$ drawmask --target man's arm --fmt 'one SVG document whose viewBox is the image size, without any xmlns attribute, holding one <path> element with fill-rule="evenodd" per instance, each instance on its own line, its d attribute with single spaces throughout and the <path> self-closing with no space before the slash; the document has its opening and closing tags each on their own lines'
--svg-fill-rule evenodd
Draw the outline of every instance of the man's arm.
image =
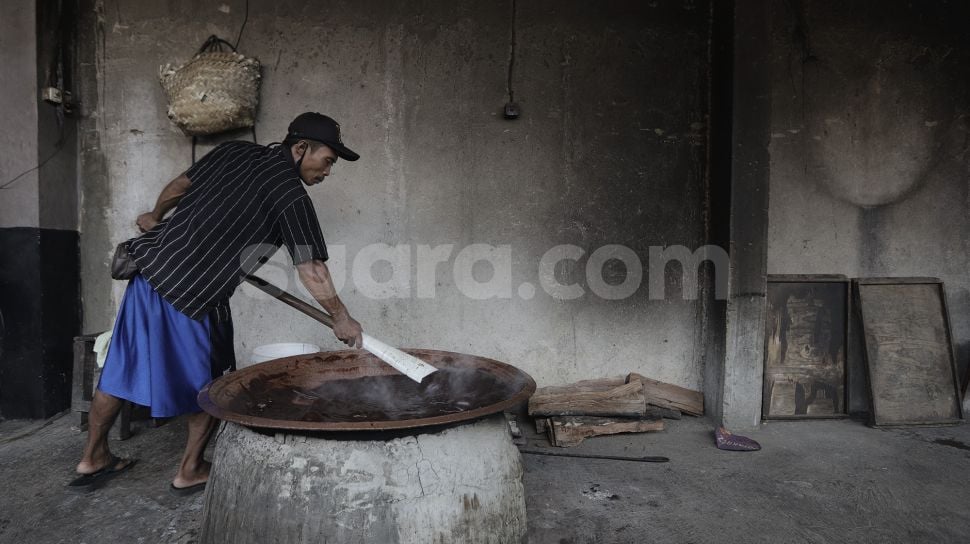
<svg viewBox="0 0 970 544">
<path fill-rule="evenodd" d="M 358 348 L 362 346 L 362 329 L 359 323 L 351 317 L 347 309 L 337 295 L 327 266 L 322 260 L 314 259 L 298 264 L 296 267 L 301 281 L 313 297 L 333 317 L 335 322 L 333 331 L 336 337 L 349 346 Z"/>
<path fill-rule="evenodd" d="M 152 211 L 141 214 L 136 221 L 139 228 L 142 232 L 146 232 L 158 224 L 164 217 L 167 212 L 174 208 L 192 185 L 191 181 L 184 173 L 167 184 L 160 194 Z"/>
</svg>

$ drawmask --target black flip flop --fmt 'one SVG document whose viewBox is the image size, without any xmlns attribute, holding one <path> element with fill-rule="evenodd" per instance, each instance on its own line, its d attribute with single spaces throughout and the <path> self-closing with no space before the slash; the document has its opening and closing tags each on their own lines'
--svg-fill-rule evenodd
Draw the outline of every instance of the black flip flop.
<svg viewBox="0 0 970 544">
<path fill-rule="evenodd" d="M 170 485 L 170 492 L 175 495 L 182 497 L 189 496 L 204 490 L 206 486 L 207 482 L 204 482 L 181 488 L 177 487 L 172 482 Z"/>
<path fill-rule="evenodd" d="M 80 492 L 88 492 L 99 488 L 108 481 L 116 476 L 129 470 L 137 463 L 137 459 L 130 460 L 120 468 L 116 468 L 118 464 L 125 460 L 117 456 L 112 456 L 111 460 L 101 469 L 92 473 L 80 475 L 66 485 L 70 490 Z"/>
</svg>

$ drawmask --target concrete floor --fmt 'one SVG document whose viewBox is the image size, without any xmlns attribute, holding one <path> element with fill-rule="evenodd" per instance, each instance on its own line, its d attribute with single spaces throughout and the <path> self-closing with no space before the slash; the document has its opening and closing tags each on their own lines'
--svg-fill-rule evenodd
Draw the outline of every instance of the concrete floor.
<svg viewBox="0 0 970 544">
<path fill-rule="evenodd" d="M 668 422 L 668 430 L 658 433 L 594 438 L 566 452 L 574 453 L 669 456 L 670 463 L 654 464 L 525 455 L 530 541 L 534 544 L 626 543 L 795 542 L 970 542 L 970 430 L 968 426 L 890 430 L 872 429 L 854 421 L 773 422 L 748 435 L 763 443 L 761 452 L 726 452 L 715 449 L 708 420 L 687 418 Z M 71 428 L 71 416 L 49 422 L 0 421 L 0 479 L 5 489 L 0 495 L 0 542 L 63 543 L 139 542 L 184 543 L 196 541 L 203 506 L 201 494 L 188 499 L 172 497 L 166 490 L 178 460 L 185 429 L 180 419 L 158 428 L 138 427 L 136 436 L 115 445 L 116 452 L 140 458 L 137 468 L 87 496 L 65 491 L 84 437 Z M 531 436 L 529 448 L 547 446 L 542 437 Z"/>
</svg>

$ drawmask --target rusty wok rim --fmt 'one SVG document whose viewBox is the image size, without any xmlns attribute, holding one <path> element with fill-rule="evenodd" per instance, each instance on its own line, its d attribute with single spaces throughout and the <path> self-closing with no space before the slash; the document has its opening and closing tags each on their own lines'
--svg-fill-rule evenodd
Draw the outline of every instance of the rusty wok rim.
<svg viewBox="0 0 970 544">
<path fill-rule="evenodd" d="M 298 431 L 377 431 L 437 426 L 472 420 L 503 411 L 525 401 L 535 392 L 536 384 L 531 376 L 516 367 L 493 359 L 454 352 L 424 349 L 406 348 L 403 351 L 421 359 L 438 368 L 444 368 L 437 359 L 466 359 L 470 357 L 475 360 L 475 367 L 494 373 L 499 378 L 515 378 L 522 381 L 522 386 L 507 399 L 481 407 L 457 413 L 430 417 L 401 420 L 336 422 L 320 422 L 274 419 L 234 411 L 216 402 L 228 389 L 248 383 L 247 379 L 263 374 L 276 366 L 280 370 L 311 361 L 315 364 L 326 365 L 324 372 L 338 378 L 401 374 L 369 353 L 361 350 L 345 350 L 293 356 L 275 359 L 256 364 L 220 377 L 207 384 L 198 394 L 197 400 L 203 410 L 216 418 L 250 427 Z"/>
</svg>

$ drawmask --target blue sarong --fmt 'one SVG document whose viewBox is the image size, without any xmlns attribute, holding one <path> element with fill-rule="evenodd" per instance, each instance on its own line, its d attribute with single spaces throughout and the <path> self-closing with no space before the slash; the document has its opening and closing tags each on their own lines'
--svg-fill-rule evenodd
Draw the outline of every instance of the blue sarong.
<svg viewBox="0 0 970 544">
<path fill-rule="evenodd" d="M 232 322 L 217 323 L 213 316 L 208 315 L 197 321 L 181 313 L 157 293 L 141 275 L 137 275 L 129 281 L 115 324 L 107 356 L 98 387 L 104 393 L 150 407 L 152 417 L 170 417 L 201 411 L 196 399 L 200 390 L 212 380 L 235 366 L 232 342 Z"/>
</svg>

